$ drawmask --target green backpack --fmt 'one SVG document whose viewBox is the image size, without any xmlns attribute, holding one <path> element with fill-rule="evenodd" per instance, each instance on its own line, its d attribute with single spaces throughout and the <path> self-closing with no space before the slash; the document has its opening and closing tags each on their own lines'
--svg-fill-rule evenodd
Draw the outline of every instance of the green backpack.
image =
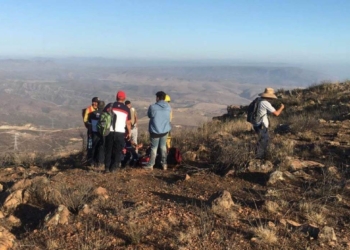
<svg viewBox="0 0 350 250">
<path fill-rule="evenodd" d="M 115 124 L 117 116 L 116 115 L 112 110 L 112 108 L 108 109 L 107 110 L 107 111 L 102 112 L 102 113 L 98 122 L 97 125 L 98 132 L 103 136 L 105 137 L 106 136 L 111 132 L 110 127 L 113 126 L 113 132 L 115 129 Z M 113 104 L 110 105 L 113 106 Z"/>
</svg>

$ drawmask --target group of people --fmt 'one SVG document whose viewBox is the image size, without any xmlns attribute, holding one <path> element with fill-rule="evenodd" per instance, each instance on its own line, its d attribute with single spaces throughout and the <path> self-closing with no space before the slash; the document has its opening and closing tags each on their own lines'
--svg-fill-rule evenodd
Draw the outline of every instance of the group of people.
<svg viewBox="0 0 350 250">
<path fill-rule="evenodd" d="M 118 91 L 116 95 L 116 101 L 105 105 L 106 104 L 97 97 L 93 97 L 91 106 L 85 109 L 83 116 L 84 122 L 88 132 L 88 150 L 87 157 L 90 163 L 100 166 L 103 164 L 106 172 L 114 172 L 129 160 L 132 165 L 136 163 L 138 159 L 138 149 L 144 145 L 138 143 L 137 139 L 138 135 L 138 118 L 137 113 L 129 100 L 126 100 L 126 95 L 124 91 Z M 149 150 L 150 157 L 149 162 L 142 167 L 147 170 L 152 170 L 155 164 L 157 155 L 159 156 L 161 166 L 163 170 L 167 170 L 167 151 L 170 147 L 171 139 L 170 133 L 171 127 L 172 111 L 170 105 L 170 96 L 162 91 L 156 92 L 156 102 L 149 106 L 147 113 L 149 119 L 150 146 Z M 264 92 L 259 95 L 256 113 L 256 119 L 253 123 L 253 129 L 258 135 L 258 140 L 256 152 L 256 158 L 261 159 L 265 159 L 269 141 L 269 132 L 268 134 L 269 123 L 268 114 L 279 116 L 284 108 L 283 103 L 277 110 L 271 105 L 270 101 L 277 98 L 272 88 L 266 88 Z M 104 136 L 97 130 L 97 125 L 103 112 L 110 112 L 113 118 L 110 126 L 108 135 Z"/>
<path fill-rule="evenodd" d="M 99 166 L 104 165 L 105 172 L 113 172 L 118 170 L 128 160 L 130 160 L 131 165 L 137 162 L 138 158 L 138 149 L 144 145 L 137 143 L 138 129 L 138 118 L 136 110 L 132 106 L 131 101 L 127 100 L 125 91 L 118 91 L 116 95 L 116 101 L 105 105 L 105 102 L 96 97 L 92 98 L 92 105 L 85 109 L 83 116 L 84 123 L 87 129 L 88 142 L 87 145 L 87 155 L 88 163 Z M 156 92 L 156 102 L 149 106 L 147 114 L 149 118 L 149 130 L 151 143 L 150 148 L 150 159 L 147 165 L 142 167 L 147 170 L 152 170 L 159 152 L 160 162 L 163 170 L 167 170 L 167 144 L 170 148 L 170 136 L 172 113 L 170 105 L 170 96 L 162 91 Z M 100 119 L 104 112 L 108 112 L 112 117 L 108 135 L 104 136 L 98 131 L 98 124 Z"/>
</svg>

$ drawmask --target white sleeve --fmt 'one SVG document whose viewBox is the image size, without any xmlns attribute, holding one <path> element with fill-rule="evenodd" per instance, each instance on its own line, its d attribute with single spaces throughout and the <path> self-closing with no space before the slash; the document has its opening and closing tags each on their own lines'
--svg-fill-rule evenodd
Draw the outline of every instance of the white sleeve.
<svg viewBox="0 0 350 250">
<path fill-rule="evenodd" d="M 270 102 L 266 101 L 264 104 L 266 108 L 266 110 L 270 113 L 272 113 L 276 111 L 276 109 L 272 106 Z"/>
</svg>

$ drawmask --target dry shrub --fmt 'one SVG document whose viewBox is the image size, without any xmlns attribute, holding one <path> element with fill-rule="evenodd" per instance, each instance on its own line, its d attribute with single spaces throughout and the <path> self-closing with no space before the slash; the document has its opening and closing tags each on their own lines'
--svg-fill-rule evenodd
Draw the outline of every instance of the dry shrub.
<svg viewBox="0 0 350 250">
<path fill-rule="evenodd" d="M 301 114 L 296 114 L 290 115 L 287 119 L 287 124 L 291 124 L 291 131 L 293 134 L 297 134 L 301 132 L 304 132 L 309 130 L 313 131 L 317 129 L 319 127 L 319 123 L 318 118 L 320 118 L 316 116 L 316 114 L 307 113 L 303 113 Z"/>
<path fill-rule="evenodd" d="M 300 203 L 299 204 L 299 209 L 303 216 L 311 223 L 315 223 L 319 225 L 324 225 L 326 221 L 326 216 L 323 210 L 319 205 L 309 202 L 304 201 Z"/>
<path fill-rule="evenodd" d="M 274 214 L 278 213 L 280 209 L 279 205 L 275 202 L 271 201 L 266 201 L 264 206 L 266 210 L 270 213 Z"/>
<path fill-rule="evenodd" d="M 288 156 L 293 156 L 294 152 L 295 142 L 292 140 L 287 139 L 280 137 L 275 137 L 270 144 L 268 148 L 268 156 L 273 162 L 277 162 L 281 163 L 286 162 Z"/>
<path fill-rule="evenodd" d="M 140 243 L 142 238 L 147 234 L 147 228 L 146 226 L 134 221 L 129 221 L 127 224 L 127 233 L 129 240 L 131 244 L 136 245 Z"/>
<path fill-rule="evenodd" d="M 55 205 L 57 206 L 61 204 L 65 205 L 71 212 L 76 213 L 80 210 L 79 209 L 83 207 L 83 205 L 91 201 L 94 196 L 93 191 L 93 187 L 91 184 L 87 183 L 76 183 L 76 185 L 72 187 L 64 183 L 62 183 L 55 187 L 60 195 L 56 195 L 53 197 L 51 197 L 51 202 Z"/>
<path fill-rule="evenodd" d="M 264 243 L 268 245 L 271 245 L 276 243 L 278 239 L 277 238 L 275 230 L 272 229 L 264 226 L 259 226 L 256 228 L 252 229 L 252 234 L 253 232 L 254 237 L 256 237 L 259 242 Z"/>
</svg>

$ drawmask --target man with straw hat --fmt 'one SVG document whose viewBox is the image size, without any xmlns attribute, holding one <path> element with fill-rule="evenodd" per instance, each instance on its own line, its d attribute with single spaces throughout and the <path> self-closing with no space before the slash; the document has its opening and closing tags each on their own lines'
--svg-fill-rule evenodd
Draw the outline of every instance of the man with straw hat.
<svg viewBox="0 0 350 250">
<path fill-rule="evenodd" d="M 267 115 L 271 113 L 276 116 L 279 116 L 284 108 L 283 103 L 277 111 L 268 100 L 277 99 L 277 97 L 274 92 L 274 88 L 266 88 L 264 92 L 258 95 L 260 96 L 258 102 L 257 113 L 256 117 L 256 121 L 253 125 L 254 130 L 259 136 L 257 145 L 256 158 L 261 159 L 265 158 L 266 153 L 269 141 L 269 132 L 268 134 L 269 120 Z"/>
</svg>

